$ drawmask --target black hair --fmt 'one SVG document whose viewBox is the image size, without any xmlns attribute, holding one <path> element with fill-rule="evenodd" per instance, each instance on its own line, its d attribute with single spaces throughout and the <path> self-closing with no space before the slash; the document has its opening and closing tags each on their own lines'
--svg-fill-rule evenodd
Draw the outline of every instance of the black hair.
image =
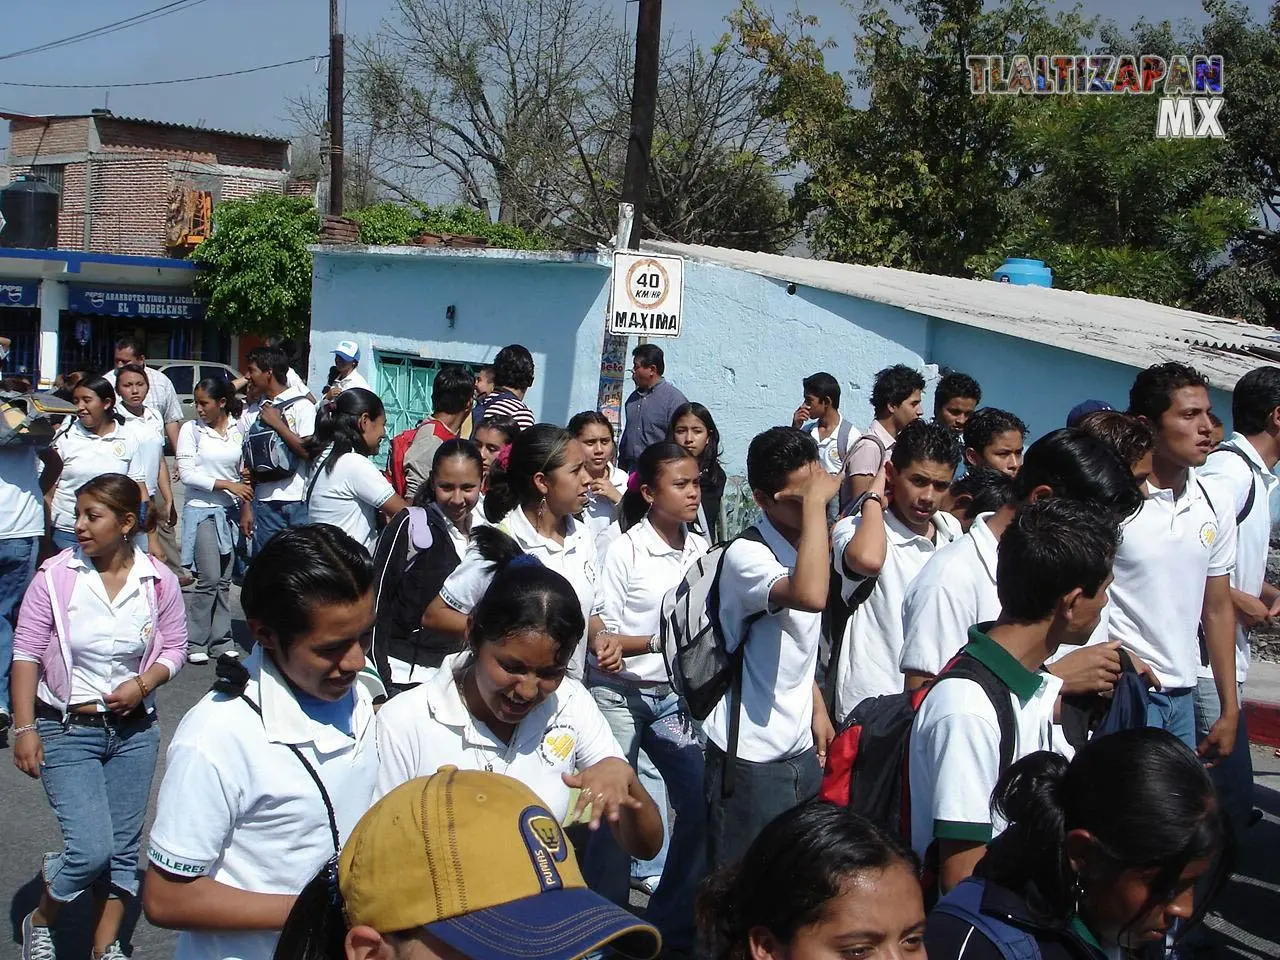
<svg viewBox="0 0 1280 960">
<path fill-rule="evenodd" d="M 484 502 L 484 514 L 493 523 L 499 523 L 513 508 L 536 504 L 543 498 L 534 485 L 534 476 L 539 473 L 549 474 L 565 464 L 568 445 L 574 438 L 567 430 L 553 424 L 541 423 L 520 432 L 512 442 L 509 458 L 505 469 L 496 461 L 489 467 L 488 488 Z"/>
<path fill-rule="evenodd" d="M 287 384 L 289 364 L 289 358 L 286 352 L 278 346 L 265 345 L 254 348 L 247 353 L 246 362 L 251 363 L 261 371 L 270 372 L 281 385 Z"/>
<path fill-rule="evenodd" d="M 1188 387 L 1209 388 L 1208 380 L 1193 367 L 1179 362 L 1168 362 L 1149 367 L 1139 372 L 1130 390 L 1128 411 L 1131 415 L 1145 417 L 1156 429 L 1162 416 L 1171 406 L 1173 392 Z"/>
<path fill-rule="evenodd" d="M 243 409 L 243 402 L 232 385 L 231 381 L 217 377 L 209 377 L 201 380 L 196 384 L 193 390 L 202 390 L 212 399 L 224 402 L 227 414 L 232 417 L 238 417 Z"/>
<path fill-rule="evenodd" d="M 437 371 L 432 383 L 432 413 L 458 414 L 468 410 L 474 397 L 474 377 L 462 367 L 455 364 L 445 364 Z"/>
<path fill-rule="evenodd" d="M 1014 479 L 1002 471 L 989 467 L 977 466 L 969 469 L 964 476 L 954 481 L 950 489 L 950 494 L 953 499 L 966 498 L 965 509 L 969 517 L 998 510 L 1004 506 L 1015 502 Z"/>
<path fill-rule="evenodd" d="M 649 504 L 645 501 L 640 486 L 654 487 L 664 464 L 690 459 L 696 461 L 692 453 L 685 448 L 671 441 L 660 441 L 647 447 L 636 461 L 634 490 L 629 484 L 623 495 L 620 506 L 619 524 L 623 533 L 640 522 L 648 512 Z"/>
<path fill-rule="evenodd" d="M 72 393 L 79 389 L 87 389 L 96 394 L 104 404 L 110 404 L 110 410 L 109 417 L 119 424 L 124 424 L 124 418 L 119 409 L 120 405 L 118 395 L 112 382 L 101 376 L 93 376 L 82 379 L 73 389 Z"/>
<path fill-rule="evenodd" d="M 840 894 L 851 877 L 901 864 L 916 873 L 917 857 L 902 842 L 847 808 L 820 800 L 791 808 L 768 823 L 752 843 L 740 863 L 707 878 L 696 900 L 696 918 L 699 932 L 713 960 L 748 960 L 750 929 L 763 926 L 782 944 L 789 944 L 798 930 L 819 920 L 827 903 Z"/>
<path fill-rule="evenodd" d="M 129 513 L 135 517 L 135 525 L 130 535 L 142 532 L 153 532 L 158 519 L 156 510 L 148 510 L 145 524 L 142 523 L 142 497 L 138 482 L 127 476 L 117 473 L 104 473 L 92 478 L 75 490 L 76 497 L 86 495 L 95 499 L 114 513 L 120 522 Z"/>
<path fill-rule="evenodd" d="M 572 585 L 560 574 L 544 566 L 536 559 L 524 553 L 516 541 L 495 527 L 482 526 L 473 531 L 471 542 L 481 557 L 490 563 L 493 574 L 492 580 L 469 616 L 468 642 L 473 653 L 483 644 L 526 631 L 546 633 L 555 642 L 557 662 L 563 666 L 581 641 L 586 628 L 581 602 Z"/>
<path fill-rule="evenodd" d="M 975 412 L 968 420 L 963 431 L 963 440 L 966 448 L 972 449 L 980 454 L 988 446 L 1002 433 L 1013 431 L 1020 433 L 1025 438 L 1028 431 L 1025 423 L 1013 413 L 995 408 L 984 408 Z"/>
<path fill-rule="evenodd" d="M 952 430 L 940 424 L 931 423 L 918 419 L 901 430 L 897 435 L 890 459 L 896 469 L 903 470 L 909 467 L 912 463 L 925 461 L 945 464 L 954 469 L 959 461 Z"/>
<path fill-rule="evenodd" d="M 583 429 L 589 425 L 596 425 L 606 427 L 612 436 L 613 427 L 608 418 L 598 411 L 588 410 L 576 414 L 569 420 L 567 429 L 575 438 L 579 436 Z"/>
<path fill-rule="evenodd" d="M 1136 513 L 1143 503 L 1143 494 L 1134 480 L 1131 467 L 1112 446 L 1077 427 L 1058 429 L 1040 438 L 1027 449 L 1022 466 L 1014 480 L 1015 500 L 1024 501 L 1039 487 L 1049 487 L 1055 497 L 1086 502 L 1106 510 L 1119 522 Z"/>
<path fill-rule="evenodd" d="M 1134 416 L 1111 410 L 1103 410 L 1090 413 L 1080 419 L 1075 426 L 1110 444 L 1131 467 L 1139 462 L 1154 447 L 1154 432 L 1148 423 Z"/>
<path fill-rule="evenodd" d="M 954 371 L 945 374 L 939 381 L 935 391 L 934 405 L 935 409 L 935 417 L 939 416 L 947 403 L 956 398 L 972 399 L 976 404 L 981 402 L 982 396 L 981 387 L 974 378 L 966 374 Z"/>
<path fill-rule="evenodd" d="M 749 446 L 747 458 L 747 475 L 750 488 L 770 500 L 787 485 L 789 475 L 794 471 L 819 459 L 817 445 L 810 435 L 795 428 L 778 426 L 771 428 L 755 436 Z"/>
<path fill-rule="evenodd" d="M 339 865 L 332 859 L 307 884 L 298 894 L 282 928 L 273 955 L 274 960 L 345 960 L 345 940 L 348 929 L 344 907 L 340 892 L 335 903 L 333 897 L 337 882 L 336 872 Z"/>
<path fill-rule="evenodd" d="M 881 370 L 877 373 L 870 398 L 875 418 L 887 416 L 890 406 L 897 406 L 906 402 L 915 392 L 924 390 L 926 385 L 923 375 L 914 369 L 903 364 L 897 364 Z"/>
<path fill-rule="evenodd" d="M 493 429 L 503 433 L 508 444 L 513 442 L 515 438 L 522 431 L 519 425 L 512 417 L 493 415 L 484 417 L 476 427 L 473 433 L 481 429 Z"/>
<path fill-rule="evenodd" d="M 486 364 L 478 367 L 475 372 L 475 378 L 486 374 L 492 379 L 494 372 L 494 366 L 490 364 Z"/>
<path fill-rule="evenodd" d="M 373 568 L 369 553 L 363 546 L 338 527 L 328 524 L 312 524 L 284 529 L 272 536 L 253 558 L 245 575 L 241 593 L 241 604 L 247 619 L 255 620 L 274 633 L 282 651 L 287 650 L 295 639 L 312 628 L 312 610 L 319 605 L 351 604 L 359 601 L 373 586 Z"/>
<path fill-rule="evenodd" d="M 333 447 L 323 468 L 330 474 L 340 458 L 351 451 L 367 457 L 373 454 L 365 442 L 358 422 L 363 415 L 374 421 L 385 414 L 384 404 L 376 394 L 364 388 L 350 388 L 334 398 L 321 403 L 314 435 L 305 443 L 313 464 L 326 449 Z"/>
<path fill-rule="evenodd" d="M 144 363 L 131 362 L 116 368 L 116 375 L 114 384 L 120 404 L 123 405 L 123 401 L 119 393 L 119 385 L 121 376 L 126 373 L 132 373 L 142 376 L 147 383 L 149 395 L 150 391 L 150 382 L 147 376 L 147 369 Z"/>
<path fill-rule="evenodd" d="M 429 475 L 416 491 L 413 506 L 423 506 L 434 502 L 434 476 L 440 465 L 446 460 L 455 457 L 470 460 L 475 466 L 480 476 L 483 476 L 484 468 L 483 458 L 477 446 L 473 441 L 461 438 L 453 438 L 440 444 L 433 456 Z"/>
<path fill-rule="evenodd" d="M 114 347 L 116 351 L 127 349 L 131 350 L 135 358 L 143 358 L 146 354 L 145 346 L 139 338 L 131 336 L 125 336 L 116 341 Z"/>
<path fill-rule="evenodd" d="M 1172 895 L 1184 870 L 1193 860 L 1220 858 L 1202 904 L 1210 902 L 1229 874 L 1232 856 L 1225 820 L 1212 782 L 1199 758 L 1175 736 L 1161 729 L 1145 727 L 1125 730 L 1092 739 L 1079 748 L 1069 763 L 1059 754 L 1045 751 L 1031 754 L 1012 765 L 998 780 L 992 805 L 1010 824 L 1003 834 L 991 842 L 975 873 L 1016 891 L 1033 886 L 1048 916 L 1065 924 L 1077 910 L 1078 884 L 1093 879 L 1078 876 L 1068 857 L 1065 840 L 1069 832 L 1082 829 L 1092 835 L 1115 874 L 1130 869 L 1155 870 L 1148 901 L 1134 919 Z"/>
<path fill-rule="evenodd" d="M 1089 598 L 1095 597 L 1111 573 L 1119 538 L 1119 528 L 1114 518 L 1086 503 L 1052 497 L 1021 505 L 999 542 L 997 568 L 997 593 L 1002 606 L 1003 616 L 1014 622 L 1029 623 L 1039 622 L 1051 616 L 1060 599 L 1078 587 Z"/>
<path fill-rule="evenodd" d="M 698 402 L 686 402 L 675 409 L 672 415 L 667 435 L 667 440 L 674 440 L 674 434 L 677 423 L 686 416 L 692 415 L 700 419 L 708 433 L 707 444 L 699 458 L 701 472 L 705 478 L 718 471 L 722 476 L 723 472 L 720 466 L 721 442 L 720 432 L 710 411 L 706 406 Z"/>
<path fill-rule="evenodd" d="M 531 352 L 521 344 L 513 344 L 500 349 L 493 362 L 495 387 L 526 390 L 533 384 L 535 376 L 535 367 Z"/>
<path fill-rule="evenodd" d="M 813 395 L 819 399 L 830 402 L 833 408 L 839 409 L 841 390 L 839 383 L 834 376 L 825 372 L 819 372 L 805 378 L 802 382 L 802 387 L 805 394 Z"/>
<path fill-rule="evenodd" d="M 633 359 L 643 366 L 654 368 L 660 376 L 665 374 L 665 361 L 663 349 L 654 343 L 638 345 L 632 352 Z"/>
<path fill-rule="evenodd" d="M 1261 434 L 1267 430 L 1267 421 L 1276 408 L 1280 406 L 1280 367 L 1270 365 L 1257 368 L 1245 374 L 1235 385 L 1232 400 L 1232 416 L 1235 429 L 1246 436 Z"/>
</svg>

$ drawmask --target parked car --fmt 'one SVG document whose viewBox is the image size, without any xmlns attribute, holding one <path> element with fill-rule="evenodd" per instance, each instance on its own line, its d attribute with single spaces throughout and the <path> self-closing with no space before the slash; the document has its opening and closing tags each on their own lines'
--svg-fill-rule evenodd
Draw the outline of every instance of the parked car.
<svg viewBox="0 0 1280 960">
<path fill-rule="evenodd" d="M 193 394 L 194 386 L 203 379 L 211 377 L 225 380 L 231 382 L 240 378 L 240 372 L 226 364 L 206 360 L 148 359 L 147 365 L 166 374 L 172 382 L 182 407 L 185 420 L 194 419 L 196 415 Z"/>
</svg>

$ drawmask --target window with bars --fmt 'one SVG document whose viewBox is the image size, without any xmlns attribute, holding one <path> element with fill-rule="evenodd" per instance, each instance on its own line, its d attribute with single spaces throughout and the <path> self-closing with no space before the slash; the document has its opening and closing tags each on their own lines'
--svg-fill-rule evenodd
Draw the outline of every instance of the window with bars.
<svg viewBox="0 0 1280 960">
<path fill-rule="evenodd" d="M 32 175 L 42 179 L 56 190 L 59 196 L 59 210 L 63 208 L 63 193 L 65 165 L 36 165 L 31 168 Z"/>
</svg>

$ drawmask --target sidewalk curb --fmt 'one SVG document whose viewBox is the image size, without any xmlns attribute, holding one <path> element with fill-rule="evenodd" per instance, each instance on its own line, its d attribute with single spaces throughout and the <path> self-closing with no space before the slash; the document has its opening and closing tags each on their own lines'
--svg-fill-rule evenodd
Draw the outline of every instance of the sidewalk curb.
<svg viewBox="0 0 1280 960">
<path fill-rule="evenodd" d="M 1280 748 L 1280 704 L 1276 703 L 1245 699 L 1244 710 L 1250 742 Z"/>
</svg>

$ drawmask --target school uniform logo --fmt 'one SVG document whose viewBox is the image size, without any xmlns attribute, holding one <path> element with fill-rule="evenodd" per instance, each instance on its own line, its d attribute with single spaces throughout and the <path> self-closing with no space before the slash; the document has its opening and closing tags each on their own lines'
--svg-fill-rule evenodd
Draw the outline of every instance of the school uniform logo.
<svg viewBox="0 0 1280 960">
<path fill-rule="evenodd" d="M 112 443 L 111 448 L 114 456 L 119 457 L 123 457 L 125 453 L 125 444 L 121 441 L 117 440 Z"/>
<path fill-rule="evenodd" d="M 1207 549 L 1211 547 L 1215 541 L 1217 536 L 1217 529 L 1216 524 L 1207 521 L 1201 525 L 1199 533 L 1199 538 L 1203 547 Z"/>
<path fill-rule="evenodd" d="M 576 737 L 571 727 L 563 724 L 554 724 L 547 730 L 538 749 L 539 757 L 549 766 L 555 767 L 567 762 L 573 753 L 576 742 Z"/>
</svg>

